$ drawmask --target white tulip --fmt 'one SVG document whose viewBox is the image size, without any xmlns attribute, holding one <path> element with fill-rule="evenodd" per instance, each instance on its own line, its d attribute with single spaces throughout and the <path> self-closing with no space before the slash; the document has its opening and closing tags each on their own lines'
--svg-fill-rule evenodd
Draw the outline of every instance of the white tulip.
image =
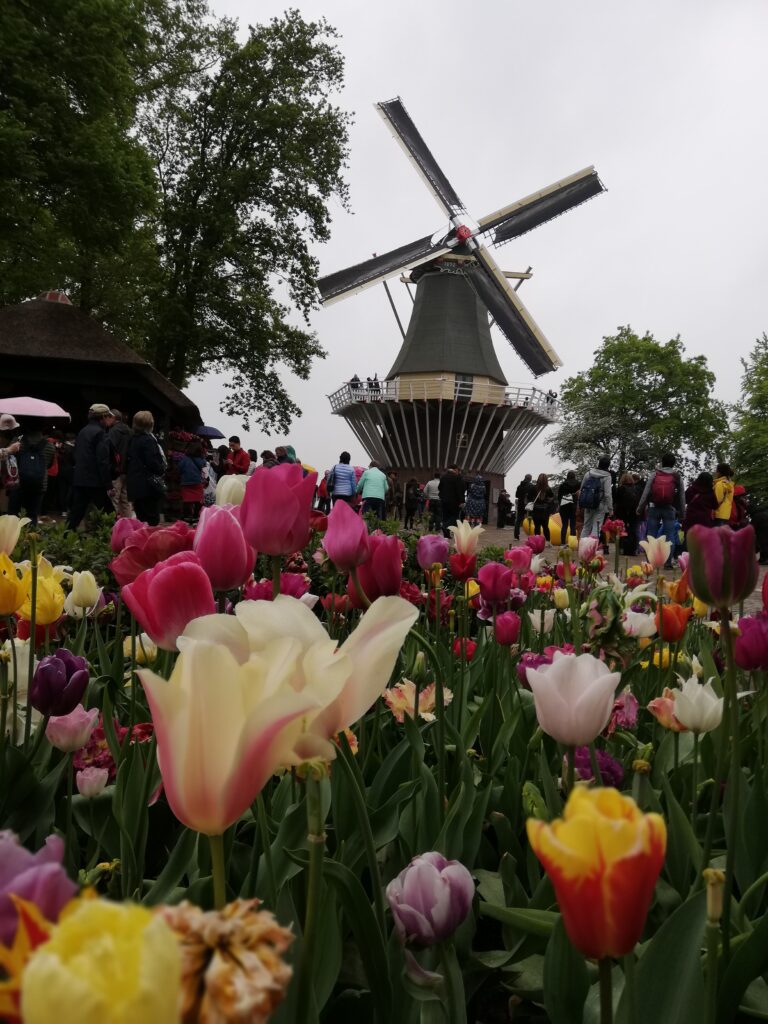
<svg viewBox="0 0 768 1024">
<path fill-rule="evenodd" d="M 16 546 L 22 527 L 28 524 L 31 520 L 27 518 L 20 518 L 14 515 L 2 515 L 0 518 L 0 554 L 5 554 L 10 555 Z"/>
<path fill-rule="evenodd" d="M 82 572 L 74 572 L 70 597 L 74 606 L 81 609 L 92 609 L 98 601 L 102 591 L 97 582 L 93 573 L 87 570 Z"/>
<path fill-rule="evenodd" d="M 622 621 L 624 631 L 627 636 L 640 637 L 651 637 L 658 631 L 654 614 L 648 614 L 627 609 L 624 613 Z"/>
<path fill-rule="evenodd" d="M 672 549 L 672 545 L 663 535 L 660 537 L 648 537 L 640 542 L 640 546 L 645 550 L 648 562 L 658 571 L 664 567 L 670 555 Z"/>
<path fill-rule="evenodd" d="M 477 552 L 480 535 L 485 532 L 483 527 L 478 525 L 473 527 L 466 521 L 462 521 L 456 525 L 447 527 L 453 536 L 456 552 L 464 555 L 470 557 L 474 556 Z"/>
<path fill-rule="evenodd" d="M 675 694 L 675 715 L 679 722 L 688 729 L 696 733 L 712 731 L 720 725 L 723 713 L 723 698 L 718 698 L 709 681 L 701 685 L 695 676 L 685 681 L 678 677 L 682 688 Z"/>
<path fill-rule="evenodd" d="M 620 673 L 611 673 L 606 663 L 589 654 L 567 654 L 556 651 L 551 664 L 527 670 L 527 678 L 533 694 L 538 721 L 543 731 L 565 746 L 581 746 L 591 742 L 602 732 L 610 718 L 617 688 L 621 679 Z"/>
<path fill-rule="evenodd" d="M 554 625 L 555 609 L 540 609 L 528 613 L 532 627 L 536 633 L 548 633 L 552 631 Z M 543 620 L 543 629 L 542 626 L 542 618 Z"/>
<path fill-rule="evenodd" d="M 221 475 L 216 485 L 216 498 L 215 500 L 217 505 L 238 505 L 242 504 L 244 498 L 247 479 L 246 475 L 238 474 Z"/>
</svg>

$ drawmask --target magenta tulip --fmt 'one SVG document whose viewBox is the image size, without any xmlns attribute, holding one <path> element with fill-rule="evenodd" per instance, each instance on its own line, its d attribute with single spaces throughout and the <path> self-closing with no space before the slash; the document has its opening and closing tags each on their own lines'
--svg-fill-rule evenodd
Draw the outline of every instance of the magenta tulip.
<svg viewBox="0 0 768 1024">
<path fill-rule="evenodd" d="M 480 589 L 481 599 L 491 605 L 503 604 L 507 602 L 514 582 L 514 574 L 511 569 L 497 562 L 488 562 L 478 570 L 477 578 Z"/>
<path fill-rule="evenodd" d="M 737 604 L 751 595 L 757 583 L 759 572 L 755 551 L 755 530 L 750 524 L 735 532 L 729 527 L 712 528 L 699 525 L 690 527 L 687 536 L 689 559 L 688 571 L 690 589 L 699 600 L 721 609 Z"/>
<path fill-rule="evenodd" d="M 546 541 L 543 535 L 538 534 L 527 537 L 526 544 L 532 550 L 533 554 L 541 554 L 544 550 L 546 545 Z"/>
<path fill-rule="evenodd" d="M 202 509 L 195 535 L 193 549 L 209 578 L 214 591 L 226 591 L 241 587 L 249 578 L 255 563 L 255 553 L 245 538 L 239 521 L 230 507 L 213 505 Z"/>
<path fill-rule="evenodd" d="M 521 621 L 519 615 L 513 611 L 507 611 L 497 616 L 495 624 L 494 636 L 498 644 L 502 646 L 511 646 L 517 643 L 521 626 Z"/>
<path fill-rule="evenodd" d="M 518 573 L 527 572 L 530 566 L 533 555 L 533 551 L 528 544 L 511 548 L 504 553 L 504 560 L 511 569 Z"/>
<path fill-rule="evenodd" d="M 338 571 L 347 572 L 363 564 L 369 559 L 368 532 L 365 521 L 344 501 L 337 501 L 328 517 L 328 527 L 321 544 Z"/>
<path fill-rule="evenodd" d="M 763 613 L 753 616 L 744 616 L 738 620 L 739 634 L 735 636 L 735 646 L 734 655 L 737 665 L 745 671 L 761 671 L 768 670 L 768 614 Z"/>
<path fill-rule="evenodd" d="M 382 596 L 399 595 L 402 578 L 402 545 L 398 537 L 373 534 L 368 539 L 369 559 L 360 566 L 357 573 L 360 585 L 367 599 L 371 602 Z M 349 579 L 347 591 L 353 607 L 360 609 L 365 606 L 364 600 L 358 593 L 353 580 Z"/>
<path fill-rule="evenodd" d="M 49 718 L 45 735 L 51 745 L 63 753 L 73 753 L 87 744 L 98 722 L 99 712 L 97 707 L 87 712 L 82 704 L 78 704 L 69 714 L 62 716 L 53 716 Z"/>
<path fill-rule="evenodd" d="M 441 535 L 428 534 L 419 538 L 416 548 L 416 558 L 419 565 L 425 571 L 430 571 L 435 563 L 445 564 L 448 558 L 449 546 L 449 541 Z"/>
<path fill-rule="evenodd" d="M 123 587 L 121 596 L 141 627 L 158 647 L 171 651 L 176 650 L 178 638 L 192 619 L 215 612 L 215 602 L 211 583 L 196 554 L 189 552 L 180 552 L 144 571 L 130 584 Z"/>
<path fill-rule="evenodd" d="M 310 518 L 317 476 L 316 471 L 305 475 L 301 465 L 287 463 L 278 465 L 271 469 L 260 467 L 255 471 L 247 482 L 244 499 L 240 507 L 240 520 L 246 539 L 256 551 L 273 556 L 291 554 L 307 546 L 311 534 Z"/>
<path fill-rule="evenodd" d="M 47 838 L 42 848 L 33 854 L 21 845 L 12 831 L 0 831 L 0 945 L 11 946 L 17 929 L 18 917 L 16 909 L 11 898 L 12 894 L 35 904 L 46 920 L 55 922 L 64 906 L 75 896 L 78 887 L 68 876 L 62 865 L 64 845 L 60 837 L 52 835 Z"/>
<path fill-rule="evenodd" d="M 459 861 L 449 860 L 436 851 L 418 855 L 387 887 L 386 894 L 400 941 L 427 948 L 450 938 L 469 914 L 474 894 L 474 884 L 470 872 Z"/>
<path fill-rule="evenodd" d="M 119 554 L 123 549 L 128 540 L 135 531 L 145 528 L 148 525 L 138 519 L 130 518 L 118 518 L 114 524 L 111 535 L 110 544 L 111 549 L 115 554 Z"/>
</svg>

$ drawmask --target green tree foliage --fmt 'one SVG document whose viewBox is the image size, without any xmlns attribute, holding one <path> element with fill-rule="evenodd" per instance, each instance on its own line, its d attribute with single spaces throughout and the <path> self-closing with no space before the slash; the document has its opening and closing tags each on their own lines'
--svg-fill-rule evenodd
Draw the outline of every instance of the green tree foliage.
<svg viewBox="0 0 768 1024">
<path fill-rule="evenodd" d="M 748 359 L 743 360 L 742 393 L 741 401 L 734 411 L 735 417 L 733 436 L 733 459 L 739 482 L 747 488 L 756 504 L 763 506 L 768 505 L 768 336 L 764 333 L 761 338 L 757 339 Z"/>
<path fill-rule="evenodd" d="M 628 326 L 618 328 L 617 335 L 604 337 L 590 370 L 567 379 L 561 391 L 563 416 L 560 428 L 549 443 L 553 456 L 582 467 L 593 465 L 601 454 L 609 454 L 617 471 L 650 469 L 665 451 L 670 450 L 678 455 L 678 465 L 690 471 L 718 457 L 730 446 L 725 405 L 712 397 L 715 377 L 703 356 L 686 357 L 684 347 L 679 337 L 660 344 L 648 333 L 640 337 Z"/>
</svg>

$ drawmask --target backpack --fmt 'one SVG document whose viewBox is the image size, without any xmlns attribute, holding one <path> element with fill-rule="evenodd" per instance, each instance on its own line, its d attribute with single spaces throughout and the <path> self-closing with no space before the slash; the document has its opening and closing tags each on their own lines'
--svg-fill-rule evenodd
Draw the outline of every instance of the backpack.
<svg viewBox="0 0 768 1024">
<path fill-rule="evenodd" d="M 45 443 L 44 442 L 34 447 L 23 444 L 17 455 L 19 478 L 23 484 L 36 485 L 42 489 L 46 479 L 47 471 L 45 456 Z"/>
<path fill-rule="evenodd" d="M 747 494 L 743 492 L 738 494 L 734 493 L 729 524 L 733 528 L 739 528 L 745 525 L 749 522 L 748 502 Z"/>
<path fill-rule="evenodd" d="M 676 491 L 676 475 L 673 471 L 659 470 L 655 472 L 650 493 L 650 500 L 655 505 L 673 505 Z"/>
<path fill-rule="evenodd" d="M 601 502 L 603 495 L 603 478 L 592 474 L 588 475 L 581 488 L 579 496 L 579 506 L 584 509 L 590 510 L 594 510 L 598 508 Z"/>
</svg>

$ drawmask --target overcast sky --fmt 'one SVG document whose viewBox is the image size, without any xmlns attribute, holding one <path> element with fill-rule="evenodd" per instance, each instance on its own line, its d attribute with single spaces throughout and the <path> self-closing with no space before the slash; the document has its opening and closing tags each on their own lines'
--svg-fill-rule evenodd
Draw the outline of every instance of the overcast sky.
<svg viewBox="0 0 768 1024">
<path fill-rule="evenodd" d="M 306 18 L 326 17 L 339 31 L 346 62 L 346 86 L 338 102 L 354 114 L 348 175 L 352 214 L 335 209 L 331 242 L 317 250 L 323 275 L 437 230 L 445 222 L 438 207 L 373 108 L 374 102 L 400 95 L 443 170 L 475 219 L 593 163 L 608 192 L 496 251 L 503 269 L 535 270 L 519 293 L 565 364 L 539 382 L 558 391 L 564 378 L 588 367 L 600 339 L 625 323 L 662 341 L 680 333 L 689 354 L 705 354 L 717 377 L 717 397 L 734 402 L 739 396 L 740 361 L 768 324 L 766 69 L 768 3 L 763 0 L 646 0 L 643 4 L 606 0 L 475 0 L 390 0 L 386 4 L 349 0 L 293 0 Z M 328 355 L 316 363 L 308 383 L 288 377 L 290 392 L 303 410 L 288 438 L 303 460 L 325 469 L 347 447 L 359 463 L 365 457 L 343 420 L 331 414 L 326 396 L 353 373 L 384 376 L 394 360 L 401 339 L 381 285 L 315 313 L 311 323 Z M 270 1 L 212 0 L 215 13 L 238 18 L 242 26 L 281 14 L 286 5 Z M 240 425 L 218 413 L 221 383 L 213 376 L 188 388 L 206 420 L 229 433 Z M 494 331 L 497 352 L 509 382 L 531 383 L 530 374 L 503 337 Z M 513 468 L 509 478 L 556 468 L 540 439 Z M 283 440 L 258 430 L 242 437 L 250 448 Z M 403 284 L 392 284 L 403 317 L 412 305 Z"/>
</svg>

